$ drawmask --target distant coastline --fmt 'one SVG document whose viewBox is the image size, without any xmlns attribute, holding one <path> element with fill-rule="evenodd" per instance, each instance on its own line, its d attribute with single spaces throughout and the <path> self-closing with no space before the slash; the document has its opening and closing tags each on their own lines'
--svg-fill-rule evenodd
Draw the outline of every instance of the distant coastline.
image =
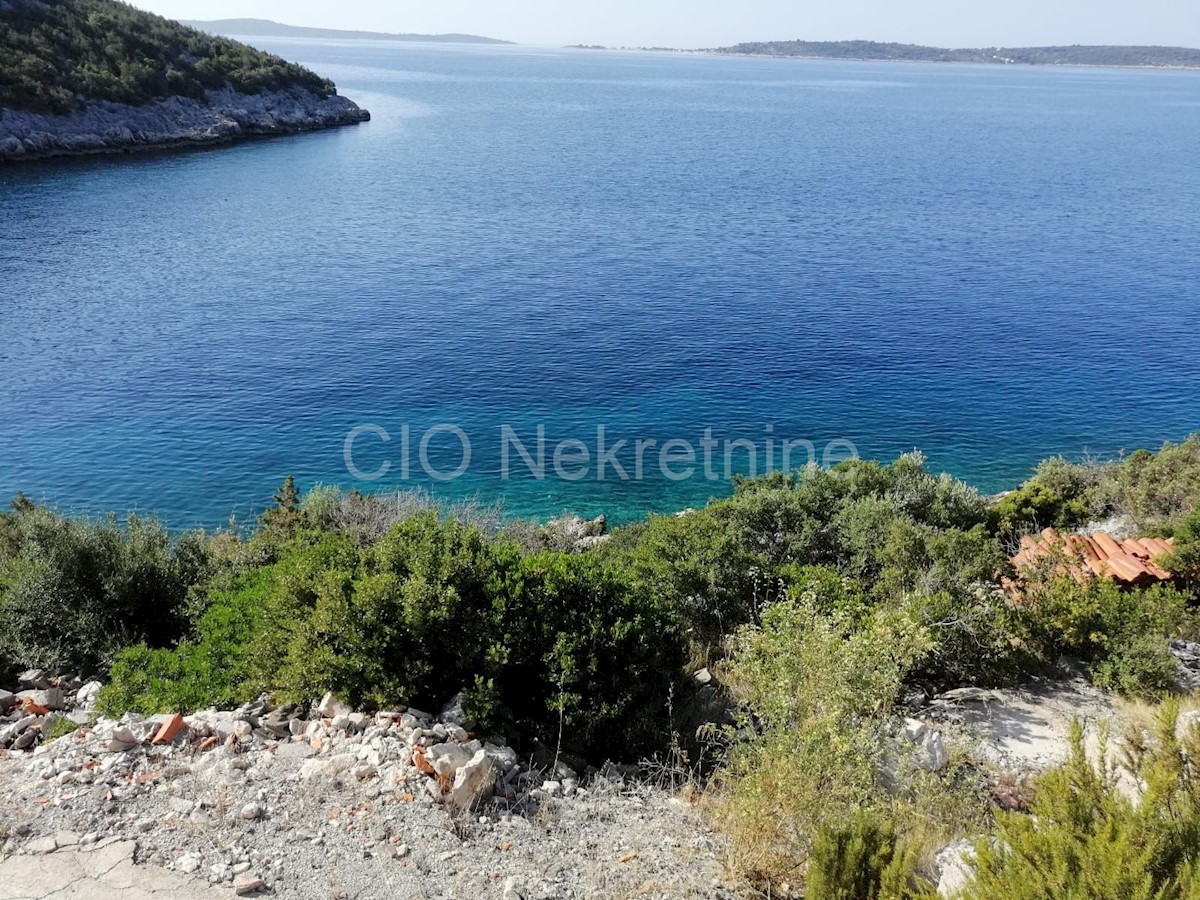
<svg viewBox="0 0 1200 900">
<path fill-rule="evenodd" d="M 948 49 L 919 45 L 858 41 L 813 42 L 796 40 L 742 43 L 726 47 L 688 50 L 662 47 L 608 47 L 597 45 L 570 45 L 567 49 L 592 50 L 618 50 L 628 52 L 668 52 L 703 55 L 856 61 L 920 62 L 1072 67 L 1146 68 L 1190 70 L 1200 69 L 1200 49 L 1158 46 L 1089 46 L 1083 45 L 1013 48 Z"/>
<path fill-rule="evenodd" d="M 60 0 L 53 4 L 27 0 L 0 0 L 0 163 L 39 159 L 222 144 L 258 135 L 287 134 L 368 122 L 371 114 L 337 92 L 333 81 L 283 58 L 219 36 L 210 35 L 114 0 Z"/>
<path fill-rule="evenodd" d="M 481 36 L 455 33 L 436 34 L 395 33 L 334 29 L 288 25 L 270 20 L 250 18 L 213 20 L 183 20 L 182 24 L 205 32 L 226 36 L 253 37 L 277 37 L 281 38 L 298 37 L 325 39 L 366 40 L 379 40 L 430 43 L 460 43 L 490 45 L 512 45 L 514 42 Z"/>
<path fill-rule="evenodd" d="M 248 95 L 228 89 L 211 92 L 202 100 L 176 96 L 137 106 L 107 102 L 94 103 L 82 110 L 60 115 L 0 109 L 0 164 L 50 158 L 125 153 L 220 145 L 259 136 L 293 134 L 370 121 L 370 113 L 339 94 L 321 97 L 301 88 Z"/>
</svg>

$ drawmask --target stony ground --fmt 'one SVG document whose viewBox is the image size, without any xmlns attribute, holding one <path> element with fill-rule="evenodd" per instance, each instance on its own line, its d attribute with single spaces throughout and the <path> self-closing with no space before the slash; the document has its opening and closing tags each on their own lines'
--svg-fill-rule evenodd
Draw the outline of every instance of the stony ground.
<svg viewBox="0 0 1200 900">
<path fill-rule="evenodd" d="M 308 900 L 411 898 L 538 900 L 581 898 L 736 898 L 744 893 L 723 879 L 723 847 L 698 810 L 677 791 L 655 786 L 643 774 L 617 765 L 577 772 L 550 759 L 540 768 L 507 747 L 481 741 L 469 732 L 455 706 L 435 717 L 410 708 L 370 714 L 351 711 L 330 696 L 314 708 L 275 707 L 265 699 L 231 711 L 93 721 L 97 685 L 31 675 L 21 693 L 0 695 L 0 797 L 0 900 L 138 900 L 164 895 L 185 900 L 257 895 Z M 896 740 L 912 746 L 900 756 L 939 772 L 956 751 L 990 774 L 993 794 L 1002 805 L 1022 806 L 1030 775 L 1066 759 L 1072 720 L 1084 722 L 1089 751 L 1106 723 L 1116 750 L 1128 724 L 1112 698 L 1074 676 L 1003 690 L 960 689 L 942 695 L 907 719 Z M 965 846 L 947 848 L 946 888 Z M 91 721 L 55 741 L 51 735 Z"/>
<path fill-rule="evenodd" d="M 505 747 L 482 745 L 458 725 L 414 711 L 367 716 L 343 710 L 332 699 L 325 709 L 305 713 L 254 706 L 231 712 L 100 722 L 26 752 L 8 751 L 0 761 L 0 838 L 4 839 L 2 899 L 75 896 L 81 876 L 99 892 L 102 856 L 119 895 L 139 890 L 189 897 L 262 895 L 312 900 L 338 898 L 701 898 L 734 896 L 721 880 L 721 846 L 689 803 L 609 767 L 604 772 L 536 771 Z"/>
</svg>

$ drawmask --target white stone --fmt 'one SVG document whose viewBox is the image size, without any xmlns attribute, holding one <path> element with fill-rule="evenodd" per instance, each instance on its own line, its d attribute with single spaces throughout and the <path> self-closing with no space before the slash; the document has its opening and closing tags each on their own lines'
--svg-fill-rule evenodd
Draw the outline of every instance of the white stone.
<svg viewBox="0 0 1200 900">
<path fill-rule="evenodd" d="M 317 708 L 317 713 L 324 718 L 332 718 L 342 715 L 349 715 L 352 711 L 349 706 L 340 700 L 332 693 L 327 693 L 322 699 Z"/>
<path fill-rule="evenodd" d="M 449 779 L 454 779 L 458 771 L 472 760 L 472 753 L 462 745 L 457 743 L 440 743 L 429 747 L 426 753 L 426 759 L 438 774 Z"/>
<path fill-rule="evenodd" d="M 465 809 L 473 808 L 494 786 L 497 774 L 495 765 L 484 750 L 480 748 L 468 762 L 459 769 L 448 798 L 452 805 Z"/>
<path fill-rule="evenodd" d="M 936 867 L 938 874 L 937 892 L 941 898 L 953 898 L 961 894 L 968 886 L 973 876 L 972 864 L 975 854 L 972 842 L 963 840 L 943 847 L 936 855 Z"/>
<path fill-rule="evenodd" d="M 125 725 L 116 727 L 113 731 L 107 745 L 108 749 L 113 752 L 123 752 L 132 749 L 141 743 L 140 739 L 130 726 Z"/>
<path fill-rule="evenodd" d="M 256 820 L 261 818 L 265 815 L 266 811 L 263 805 L 257 802 L 252 802 L 244 805 L 241 809 L 239 815 L 243 820 Z"/>
</svg>

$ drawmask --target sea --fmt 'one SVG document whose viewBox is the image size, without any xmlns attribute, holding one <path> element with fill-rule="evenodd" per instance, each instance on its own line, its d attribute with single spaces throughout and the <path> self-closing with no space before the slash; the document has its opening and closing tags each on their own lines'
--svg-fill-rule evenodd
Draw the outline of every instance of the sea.
<svg viewBox="0 0 1200 900">
<path fill-rule="evenodd" d="M 663 53 L 256 38 L 251 42 L 321 71 L 374 116 L 362 126 L 197 150 L 0 167 L 0 498 L 19 492 L 73 514 L 154 514 L 176 529 L 253 520 L 288 473 L 305 490 L 321 483 L 371 492 L 405 489 L 502 506 L 509 515 L 543 519 L 568 512 L 620 522 L 681 509 L 730 492 L 730 477 L 860 456 L 887 460 L 919 448 L 933 471 L 953 473 L 988 493 L 1013 488 L 1047 455 L 1108 459 L 1200 430 L 1200 72 L 794 60 Z"/>
</svg>

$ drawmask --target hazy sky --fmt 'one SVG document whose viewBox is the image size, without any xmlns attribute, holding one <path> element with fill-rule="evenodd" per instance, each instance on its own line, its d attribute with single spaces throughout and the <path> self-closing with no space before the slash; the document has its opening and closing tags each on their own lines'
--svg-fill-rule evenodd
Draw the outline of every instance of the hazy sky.
<svg viewBox="0 0 1200 900">
<path fill-rule="evenodd" d="M 404 32 L 464 32 L 547 46 L 577 43 L 710 47 L 750 40 L 792 39 L 831 40 L 856 38 L 961 47 L 1061 44 L 1166 44 L 1200 47 L 1200 0 L 822 0 L 501 0 L 440 0 L 424 3 L 369 0 L 142 0 L 133 0 L 135 5 L 175 18 L 204 19 L 243 17 L 267 18 L 296 25 Z"/>
</svg>

